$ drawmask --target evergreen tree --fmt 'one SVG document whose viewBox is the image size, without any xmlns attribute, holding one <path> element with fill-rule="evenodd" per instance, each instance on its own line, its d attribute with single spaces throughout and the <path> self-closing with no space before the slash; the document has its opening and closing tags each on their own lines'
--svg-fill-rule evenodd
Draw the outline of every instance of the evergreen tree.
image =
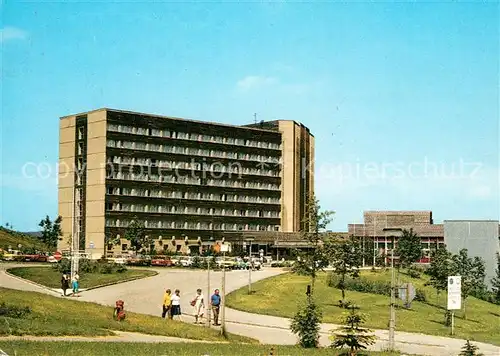
<svg viewBox="0 0 500 356">
<path fill-rule="evenodd" d="M 365 321 L 365 317 L 357 312 L 355 308 L 351 307 L 349 312 L 343 319 L 343 326 L 339 328 L 339 332 L 334 332 L 330 338 L 332 341 L 331 348 L 349 348 L 348 355 L 353 356 L 357 355 L 358 351 L 362 349 L 366 349 L 366 347 L 375 343 L 375 336 L 370 334 L 371 330 L 362 327 Z"/>
<path fill-rule="evenodd" d="M 478 352 L 479 348 L 475 345 L 471 344 L 469 340 L 467 340 L 460 353 L 459 356 L 483 356 L 483 354 L 479 353 Z"/>
</svg>

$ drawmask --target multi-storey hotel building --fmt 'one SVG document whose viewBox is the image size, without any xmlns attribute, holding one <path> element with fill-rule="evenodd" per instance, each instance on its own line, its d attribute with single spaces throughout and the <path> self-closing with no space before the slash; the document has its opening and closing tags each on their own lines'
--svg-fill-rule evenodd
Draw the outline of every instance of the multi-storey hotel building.
<svg viewBox="0 0 500 356">
<path fill-rule="evenodd" d="M 281 120 L 245 126 L 235 126 L 108 109 L 99 110 L 64 117 L 60 119 L 59 197 L 59 214 L 62 218 L 63 238 L 60 243 L 60 249 L 67 248 L 71 236 L 78 237 L 80 250 L 85 250 L 95 257 L 101 256 L 109 247 L 107 241 L 122 239 L 120 248 L 126 250 L 128 242 L 122 238 L 132 220 L 142 222 L 152 243 L 179 251 L 192 243 L 236 236 L 267 233 L 294 232 L 300 231 L 307 198 L 313 191 L 314 138 L 306 127 L 293 121 Z"/>
</svg>

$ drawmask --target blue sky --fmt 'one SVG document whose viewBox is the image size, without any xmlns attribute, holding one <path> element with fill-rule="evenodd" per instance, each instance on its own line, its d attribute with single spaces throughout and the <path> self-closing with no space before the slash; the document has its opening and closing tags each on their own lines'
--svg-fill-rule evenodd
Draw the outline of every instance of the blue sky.
<svg viewBox="0 0 500 356">
<path fill-rule="evenodd" d="M 251 123 L 255 112 L 259 119 L 287 119 L 300 121 L 310 128 L 316 139 L 316 192 L 322 207 L 337 211 L 331 229 L 342 231 L 352 222 L 360 222 L 363 210 L 433 210 L 436 222 L 446 219 L 499 219 L 499 33 L 498 4 L 460 3 L 353 4 L 317 3 L 215 3 L 165 4 L 142 1 L 134 3 L 74 2 L 69 3 L 5 1 L 1 6 L 2 18 L 1 206 L 0 223 L 10 223 L 19 230 L 34 230 L 44 214 L 57 215 L 58 117 L 101 107 L 109 107 L 236 124 Z M 30 161 L 41 169 L 37 178 L 22 170 Z"/>
</svg>

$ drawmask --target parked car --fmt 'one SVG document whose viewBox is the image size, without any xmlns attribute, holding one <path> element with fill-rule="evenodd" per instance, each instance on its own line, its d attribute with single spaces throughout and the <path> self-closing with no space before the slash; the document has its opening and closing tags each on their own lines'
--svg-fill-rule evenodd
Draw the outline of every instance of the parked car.
<svg viewBox="0 0 500 356">
<path fill-rule="evenodd" d="M 171 256 L 170 258 L 173 264 L 177 266 L 180 265 L 180 260 L 181 256 Z"/>
<path fill-rule="evenodd" d="M 57 263 L 60 261 L 53 255 L 47 257 L 47 262 L 52 263 Z"/>
<path fill-rule="evenodd" d="M 172 267 L 174 265 L 170 258 L 171 257 L 163 256 L 154 256 L 151 260 L 151 266 Z"/>
<path fill-rule="evenodd" d="M 225 259 L 222 257 L 217 257 L 215 261 L 218 267 L 221 268 L 231 269 L 235 269 L 236 265 L 237 265 L 236 260 L 235 258 L 231 257 L 225 257 Z"/>
<path fill-rule="evenodd" d="M 11 250 L 5 253 L 4 252 L 3 259 L 6 261 L 14 261 L 19 260 L 23 258 L 23 256 L 21 252 L 17 250 Z"/>
<path fill-rule="evenodd" d="M 127 263 L 127 258 L 125 256 L 117 255 L 119 256 L 109 258 L 107 259 L 108 263 L 122 264 L 122 265 Z"/>
<path fill-rule="evenodd" d="M 24 255 L 24 261 L 27 262 L 47 262 L 47 256 L 43 254 L 26 254 L 28 255 Z"/>
<path fill-rule="evenodd" d="M 135 266 L 149 266 L 151 263 L 151 258 L 150 256 L 142 255 L 134 255 L 128 257 L 126 262 L 128 265 Z"/>
<path fill-rule="evenodd" d="M 193 258 L 190 256 L 181 256 L 179 260 L 180 265 L 183 267 L 191 267 L 193 264 Z"/>
</svg>

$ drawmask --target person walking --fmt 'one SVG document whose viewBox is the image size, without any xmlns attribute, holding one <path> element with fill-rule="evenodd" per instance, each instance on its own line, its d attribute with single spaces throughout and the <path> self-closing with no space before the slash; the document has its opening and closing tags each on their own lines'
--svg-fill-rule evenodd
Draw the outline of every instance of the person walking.
<svg viewBox="0 0 500 356">
<path fill-rule="evenodd" d="M 191 302 L 191 304 L 194 308 L 195 322 L 195 324 L 201 323 L 201 318 L 203 318 L 204 312 L 204 298 L 201 289 L 197 289 L 197 293 L 195 297 Z"/>
<path fill-rule="evenodd" d="M 218 326 L 220 325 L 218 321 L 220 309 L 221 299 L 221 297 L 218 289 L 215 289 L 214 293 L 211 297 L 211 301 L 210 303 L 212 308 L 213 320 L 213 325 Z"/>
<path fill-rule="evenodd" d="M 61 288 L 63 293 L 62 296 L 67 296 L 66 291 L 70 288 L 69 285 L 69 281 L 68 277 L 66 273 L 63 273 L 61 279 Z"/>
<path fill-rule="evenodd" d="M 162 318 L 166 318 L 170 311 L 172 302 L 171 297 L 171 290 L 169 289 L 167 289 L 164 295 L 163 300 L 163 305 Z"/>
<path fill-rule="evenodd" d="M 180 321 L 182 321 L 181 312 L 180 301 L 181 303 L 180 290 L 176 289 L 174 293 L 171 297 L 171 304 L 170 319 L 173 319 L 176 315 Z"/>
<path fill-rule="evenodd" d="M 75 273 L 74 277 L 72 278 L 72 282 L 73 296 L 75 296 L 79 297 L 79 277 L 78 273 Z"/>
</svg>

